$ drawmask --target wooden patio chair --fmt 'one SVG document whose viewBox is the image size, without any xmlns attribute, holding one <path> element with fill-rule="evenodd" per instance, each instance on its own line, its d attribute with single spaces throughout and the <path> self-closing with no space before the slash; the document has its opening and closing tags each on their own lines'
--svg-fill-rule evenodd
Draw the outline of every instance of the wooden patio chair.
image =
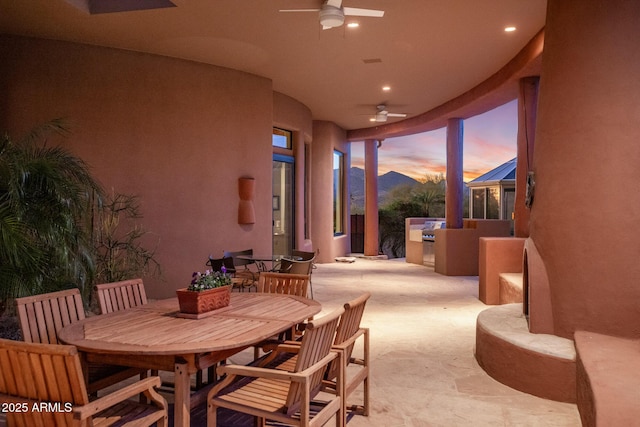
<svg viewBox="0 0 640 427">
<path fill-rule="evenodd" d="M 15 299 L 18 317 L 24 341 L 30 343 L 59 344 L 57 332 L 64 327 L 85 318 L 85 313 L 79 289 L 73 289 L 19 298 Z M 89 363 L 85 375 L 88 393 L 93 396 L 99 390 L 122 381 L 135 375 L 146 376 L 146 371 L 136 368 L 129 368 L 117 366 Z"/>
<path fill-rule="evenodd" d="M 369 378 L 369 329 L 360 326 L 366 303 L 371 296 L 368 292 L 344 304 L 344 312 L 341 316 L 333 344 L 333 349 L 342 353 L 340 361 L 343 365 L 339 366 L 337 361 L 333 361 L 328 368 L 325 376 L 324 387 L 334 390 L 338 387 L 340 371 L 344 372 L 343 389 L 341 395 L 343 399 L 342 403 L 343 422 L 346 423 L 347 399 L 359 385 L 363 383 L 363 405 L 352 405 L 350 409 L 358 412 L 365 416 L 369 416 L 369 399 L 370 395 Z M 362 358 L 353 357 L 353 352 L 356 341 L 362 336 Z M 264 346 L 267 351 L 277 348 L 277 343 Z M 282 364 L 285 369 L 296 359 L 295 358 Z M 298 341 L 285 343 L 292 346 L 301 345 Z M 349 370 L 349 366 L 357 368 Z"/>
<path fill-rule="evenodd" d="M 307 298 L 307 292 L 309 280 L 310 279 L 308 274 L 293 274 L 277 272 L 262 272 L 259 277 L 257 287 L 258 292 L 293 295 Z"/>
<path fill-rule="evenodd" d="M 280 262 L 279 272 L 289 274 L 301 274 L 309 276 L 309 287 L 311 284 L 311 276 L 313 265 L 313 259 L 303 260 L 298 260 L 283 258 Z M 311 290 L 311 296 L 312 294 L 312 288 Z"/>
<path fill-rule="evenodd" d="M 322 426 L 335 415 L 337 426 L 341 426 L 344 418 L 341 413 L 342 404 L 341 400 L 343 372 L 338 373 L 338 386 L 335 393 L 325 393 L 323 405 L 319 411 L 312 414 L 311 403 L 321 390 L 324 373 L 331 362 L 342 357 L 340 351 L 330 351 L 340 316 L 345 311 L 342 307 L 322 318 L 309 322 L 302 340 L 299 345 L 291 346 L 282 345 L 277 348 L 256 366 L 224 365 L 219 370 L 228 376 L 211 390 L 208 396 L 208 426 L 213 427 L 217 425 L 217 408 L 221 407 L 252 415 L 258 418 L 258 425 L 264 426 L 267 419 L 295 426 Z M 275 369 L 267 368 L 276 358 L 294 354 L 298 355 L 290 370 Z M 340 360 L 338 366 L 344 366 Z"/>
<path fill-rule="evenodd" d="M 143 281 L 141 278 L 127 280 L 94 285 L 94 291 L 97 297 L 101 314 L 105 314 L 120 311 L 147 304 L 147 299 Z M 158 375 L 158 370 L 151 370 L 151 375 Z"/>
<path fill-rule="evenodd" d="M 155 424 L 161 426 L 167 426 L 167 402 L 155 389 L 160 383 L 160 377 L 149 377 L 92 401 L 89 400 L 79 356 L 76 347 L 65 345 L 30 343 L 4 339 L 0 339 L 0 401 L 13 404 L 15 408 L 21 409 L 6 412 L 8 426 L 98 426 L 125 425 L 145 426 Z M 129 399 L 141 393 L 145 395 L 151 404 L 143 404 Z"/>
<path fill-rule="evenodd" d="M 282 294 L 298 296 L 306 298 L 309 280 L 309 276 L 304 274 L 291 274 L 275 272 L 262 272 L 259 277 L 257 287 L 257 292 Z M 277 341 L 290 340 L 300 336 L 299 330 L 301 329 L 300 324 L 291 328 L 291 330 L 278 336 L 272 338 L 254 346 L 254 360 L 260 356 L 260 348 L 272 341 Z"/>
<path fill-rule="evenodd" d="M 101 312 L 103 314 L 119 311 L 146 304 L 147 300 L 145 289 L 142 279 L 141 278 L 108 283 L 98 284 L 94 286 Z"/>
</svg>

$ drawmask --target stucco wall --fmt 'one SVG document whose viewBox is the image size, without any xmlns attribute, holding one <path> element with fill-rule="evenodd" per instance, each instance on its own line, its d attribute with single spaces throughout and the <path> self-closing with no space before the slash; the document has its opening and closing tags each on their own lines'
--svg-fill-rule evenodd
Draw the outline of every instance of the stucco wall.
<svg viewBox="0 0 640 427">
<path fill-rule="evenodd" d="M 140 222 L 150 233 L 147 240 L 153 245 L 158 242 L 157 257 L 163 267 L 163 280 L 145 278 L 145 285 L 151 298 L 174 296 L 174 289 L 186 286 L 193 270 L 203 268 L 209 254 L 222 255 L 222 250 L 237 250 L 251 247 L 259 253 L 271 253 L 271 141 L 273 94 L 270 80 L 234 70 L 164 57 L 84 45 L 43 40 L 0 36 L 0 128 L 17 137 L 34 126 L 57 117 L 66 117 L 71 125 L 72 135 L 61 143 L 90 164 L 95 175 L 106 189 L 140 196 L 143 218 Z M 254 177 L 256 181 L 255 225 L 237 225 L 238 195 L 238 178 L 242 176 Z"/>
<path fill-rule="evenodd" d="M 313 128 L 314 141 L 312 147 L 312 154 L 314 161 L 312 173 L 312 180 L 316 183 L 323 183 L 323 185 L 315 185 L 311 206 L 314 217 L 311 230 L 314 241 L 314 245 L 319 251 L 317 260 L 321 263 L 331 262 L 338 256 L 343 256 L 350 251 L 350 239 L 349 202 L 345 203 L 343 215 L 345 220 L 345 234 L 340 236 L 333 236 L 333 217 L 332 213 L 333 199 L 333 151 L 338 150 L 345 154 L 345 194 L 348 194 L 349 182 L 350 146 L 346 141 L 346 132 L 332 122 L 320 121 L 313 121 Z"/>
<path fill-rule="evenodd" d="M 640 3 L 622 0 L 603 1 L 549 0 L 542 67 L 534 159 L 535 197 L 531 213 L 530 235 L 538 250 L 549 280 L 551 313 L 555 334 L 571 338 L 574 331 L 580 329 L 622 336 L 640 336 L 640 287 L 637 282 L 640 275 L 640 240 L 638 230 L 640 215 L 640 193 L 637 189 L 640 182 L 640 97 L 640 52 L 637 41 L 640 37 Z M 536 300 L 532 297 L 530 309 L 532 324 L 540 323 L 534 317 L 549 312 L 544 299 Z M 536 283 L 532 280 L 529 284 L 533 293 Z"/>
</svg>

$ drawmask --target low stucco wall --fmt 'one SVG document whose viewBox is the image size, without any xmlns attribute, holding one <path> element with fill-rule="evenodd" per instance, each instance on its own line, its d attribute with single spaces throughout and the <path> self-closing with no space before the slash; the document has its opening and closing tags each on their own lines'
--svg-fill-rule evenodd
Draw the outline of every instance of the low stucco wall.
<svg viewBox="0 0 640 427">
<path fill-rule="evenodd" d="M 443 229 L 435 230 L 435 272 L 450 276 L 477 276 L 479 272 L 479 238 L 486 236 L 508 236 L 510 232 L 510 222 L 505 220 L 463 220 L 463 229 Z"/>
<path fill-rule="evenodd" d="M 522 238 L 498 237 L 481 237 L 479 240 L 479 299 L 484 303 L 490 305 L 500 304 L 499 273 L 519 273 L 523 271 L 523 252 L 526 239 Z"/>
</svg>

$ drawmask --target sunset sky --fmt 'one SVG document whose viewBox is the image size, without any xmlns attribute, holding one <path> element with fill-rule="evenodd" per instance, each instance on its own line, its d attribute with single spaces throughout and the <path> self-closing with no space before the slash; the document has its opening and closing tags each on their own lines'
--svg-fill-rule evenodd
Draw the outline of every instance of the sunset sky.
<svg viewBox="0 0 640 427">
<path fill-rule="evenodd" d="M 488 171 L 516 157 L 517 121 L 517 99 L 486 113 L 464 120 L 464 144 L 463 159 L 464 181 L 467 182 Z M 378 151 L 378 170 L 379 176 L 392 170 L 422 181 L 428 175 L 446 173 L 446 129 L 442 128 L 431 132 L 403 137 L 386 139 Z M 364 168 L 364 143 L 352 143 L 351 154 L 351 166 Z"/>
</svg>

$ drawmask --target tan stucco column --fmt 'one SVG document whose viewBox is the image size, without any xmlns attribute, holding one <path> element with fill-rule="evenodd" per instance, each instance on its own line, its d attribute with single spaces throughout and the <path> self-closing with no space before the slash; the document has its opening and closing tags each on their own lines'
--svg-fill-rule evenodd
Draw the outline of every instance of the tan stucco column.
<svg viewBox="0 0 640 427">
<path fill-rule="evenodd" d="M 537 75 L 520 79 L 519 84 L 518 111 L 517 156 L 516 181 L 516 188 L 514 212 L 514 233 L 515 237 L 529 237 L 529 210 L 525 205 L 527 178 L 528 172 L 532 170 L 535 135 L 536 115 L 538 98 L 539 78 Z"/>
<path fill-rule="evenodd" d="M 445 202 L 446 210 L 445 215 L 447 229 L 459 229 L 463 227 L 463 199 L 464 195 L 463 178 L 463 120 L 459 118 L 453 118 L 448 120 L 447 125 L 447 146 L 446 153 L 447 157 L 446 178 L 446 187 Z"/>
<path fill-rule="evenodd" d="M 374 256 L 378 255 L 378 145 L 378 141 L 370 139 L 365 141 L 365 213 L 364 256 Z"/>
</svg>

